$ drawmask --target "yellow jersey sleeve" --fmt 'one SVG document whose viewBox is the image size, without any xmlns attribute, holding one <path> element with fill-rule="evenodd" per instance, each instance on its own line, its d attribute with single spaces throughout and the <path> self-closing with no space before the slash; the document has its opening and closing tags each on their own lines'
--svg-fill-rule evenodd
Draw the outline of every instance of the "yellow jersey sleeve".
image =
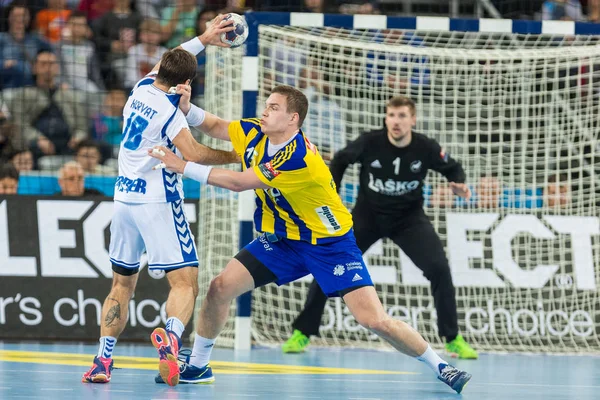
<svg viewBox="0 0 600 400">
<path fill-rule="evenodd" d="M 254 130 L 260 129 L 259 120 L 256 118 L 252 118 L 248 119 L 244 119 L 236 121 L 233 121 L 229 124 L 228 129 L 230 139 L 236 153 L 242 157 L 245 151 L 245 147 L 247 142 L 247 138 L 251 133 Z"/>
</svg>

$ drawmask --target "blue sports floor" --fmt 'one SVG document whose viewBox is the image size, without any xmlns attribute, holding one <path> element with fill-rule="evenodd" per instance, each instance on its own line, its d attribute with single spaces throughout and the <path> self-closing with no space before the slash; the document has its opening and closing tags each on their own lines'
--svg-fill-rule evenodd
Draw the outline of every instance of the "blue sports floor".
<svg viewBox="0 0 600 400">
<path fill-rule="evenodd" d="M 96 345 L 66 344 L 7 343 L 0 342 L 0 399 L 232 399 L 310 399 L 339 400 L 412 399 L 545 399 L 600 399 L 600 357 L 484 354 L 476 361 L 455 361 L 455 365 L 472 372 L 473 378 L 461 396 L 437 380 L 423 364 L 397 353 L 354 350 L 336 350 L 313 348 L 303 355 L 283 355 L 279 349 L 256 349 L 249 352 L 215 349 L 212 364 L 216 378 L 213 385 L 182 385 L 172 388 L 154 383 L 157 365 L 157 357 L 151 344 L 118 344 L 115 353 L 115 368 L 112 381 L 106 385 L 81 383 L 81 376 L 88 368 L 97 349 Z"/>
</svg>

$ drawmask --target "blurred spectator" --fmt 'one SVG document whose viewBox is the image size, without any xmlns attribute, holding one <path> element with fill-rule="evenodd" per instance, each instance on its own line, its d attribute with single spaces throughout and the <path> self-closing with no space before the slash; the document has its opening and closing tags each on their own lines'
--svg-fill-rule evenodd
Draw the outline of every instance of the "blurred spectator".
<svg viewBox="0 0 600 400">
<path fill-rule="evenodd" d="M 63 75 L 63 80 L 69 84 L 72 88 L 94 93 L 103 88 L 103 84 L 100 72 L 99 63 L 95 53 L 95 45 L 87 39 L 90 29 L 84 14 L 80 11 L 76 11 L 70 15 L 65 31 L 65 35 L 59 46 L 59 50 Z"/>
<path fill-rule="evenodd" d="M 8 154 L 12 152 L 15 147 L 22 142 L 19 135 L 15 125 L 10 121 L 10 115 L 7 105 L 0 100 L 0 160 L 7 157 Z"/>
<path fill-rule="evenodd" d="M 454 194 L 452 190 L 448 184 L 441 184 L 434 188 L 430 200 L 430 206 L 436 208 L 449 208 L 453 207 L 454 203 Z"/>
<path fill-rule="evenodd" d="M 114 146 L 115 151 L 112 155 L 116 156 L 122 138 L 123 116 L 123 109 L 127 100 L 127 94 L 122 90 L 114 89 L 107 92 L 105 97 L 102 110 L 100 114 L 96 115 L 92 118 L 92 137 L 98 141 L 102 141 Z"/>
<path fill-rule="evenodd" d="M 546 0 L 542 6 L 542 20 L 557 20 L 580 21 L 585 20 L 579 0 Z"/>
<path fill-rule="evenodd" d="M 32 64 L 38 52 L 44 50 L 51 51 L 51 45 L 36 34 L 28 33 L 26 31 L 30 21 L 30 12 L 22 2 L 15 2 L 10 9 L 8 16 L 9 31 L 5 33 L 0 33 L 0 89 L 20 87 L 32 84 L 33 80 L 32 71 Z"/>
<path fill-rule="evenodd" d="M 196 0 L 175 0 L 175 6 L 168 7 L 162 10 L 161 20 L 162 32 L 162 41 L 165 42 L 167 48 L 171 49 L 186 41 L 191 39 L 196 36 L 196 24 L 198 13 L 198 9 Z"/>
<path fill-rule="evenodd" d="M 207 52 L 203 51 L 197 55 L 198 66 L 197 75 L 192 84 L 192 95 L 195 97 L 204 95 L 205 87 L 206 53 Z M 217 9 L 206 8 L 199 12 L 198 15 L 196 25 L 196 37 L 201 35 L 207 30 L 207 23 L 214 19 L 218 14 Z"/>
<path fill-rule="evenodd" d="M 0 195 L 15 195 L 18 191 L 18 187 L 19 173 L 13 165 L 9 163 L 5 163 L 0 166 Z"/>
<path fill-rule="evenodd" d="M 54 43 L 60 40 L 62 36 L 62 31 L 72 11 L 66 8 L 66 0 L 48 0 L 48 8 L 40 11 L 36 17 L 36 28 L 39 34 L 51 42 Z"/>
<path fill-rule="evenodd" d="M 343 148 L 345 143 L 346 130 L 341 109 L 335 101 L 330 98 L 330 94 L 331 90 L 329 84 L 325 81 L 322 73 L 316 68 L 305 68 L 300 72 L 299 87 L 306 96 L 309 102 L 309 107 L 307 115 L 303 125 L 303 129 L 312 143 L 316 144 L 323 158 L 327 161 L 332 159 L 334 154 Z"/>
<path fill-rule="evenodd" d="M 31 150 L 22 147 L 14 149 L 13 152 L 8 155 L 8 159 L 11 164 L 19 171 L 19 173 L 33 170 L 34 163 L 33 162 L 33 156 Z"/>
<path fill-rule="evenodd" d="M 80 197 L 85 196 L 102 195 L 102 193 L 94 189 L 89 189 L 85 188 L 85 182 L 84 171 L 81 165 L 75 161 L 69 161 L 62 166 L 59 172 L 59 177 L 58 181 L 61 189 L 60 195 L 67 196 Z"/>
<path fill-rule="evenodd" d="M 115 175 L 116 171 L 112 168 L 101 164 L 102 158 L 101 151 L 101 147 L 99 143 L 93 140 L 85 140 L 80 142 L 77 148 L 75 159 L 82 167 L 85 173 L 105 175 Z"/>
<path fill-rule="evenodd" d="M 571 203 L 571 189 L 568 180 L 568 174 L 555 174 L 548 177 L 548 181 L 544 190 L 543 197 L 544 205 L 551 208 L 563 208 L 568 207 Z"/>
<path fill-rule="evenodd" d="M 169 0 L 136 0 L 136 8 L 138 12 L 143 18 L 148 19 L 160 19 L 161 13 L 164 8 L 173 3 Z"/>
<path fill-rule="evenodd" d="M 378 13 L 378 2 L 374 0 L 367 1 L 365 0 L 342 0 L 338 3 L 342 3 L 339 6 L 339 12 L 346 14 L 374 14 Z"/>
<path fill-rule="evenodd" d="M 600 0 L 587 0 L 587 10 L 588 20 L 596 23 L 600 21 Z M 582 0 L 582 7 L 584 2 Z"/>
<path fill-rule="evenodd" d="M 125 83 L 126 87 L 131 88 L 141 79 L 150 72 L 154 66 L 158 63 L 167 49 L 160 46 L 161 36 L 161 28 L 160 23 L 156 20 L 149 19 L 142 22 L 140 26 L 140 44 L 130 48 L 128 52 L 127 67 Z"/>
<path fill-rule="evenodd" d="M 113 0 L 81 0 L 77 9 L 79 11 L 84 12 L 89 22 L 94 21 L 101 17 L 113 8 Z"/>
<path fill-rule="evenodd" d="M 71 154 L 79 141 L 87 137 L 87 122 L 85 104 L 85 93 L 58 86 L 58 81 L 60 69 L 56 55 L 46 50 L 38 54 L 34 66 L 34 71 L 36 75 L 36 86 L 18 89 L 12 89 L 8 104 L 15 122 L 19 127 L 24 139 L 31 144 L 33 153 L 36 160 L 42 155 Z"/>
<path fill-rule="evenodd" d="M 477 199 L 477 207 L 486 209 L 497 208 L 499 205 L 501 193 L 502 189 L 501 184 L 497 177 L 493 176 L 481 176 L 477 185 L 476 193 Z"/>
<path fill-rule="evenodd" d="M 114 7 L 95 22 L 95 38 L 102 65 L 102 71 L 104 76 L 110 81 L 116 78 L 120 83 L 120 87 L 124 83 L 127 64 L 127 56 L 129 49 L 136 45 L 137 36 L 137 32 L 142 20 L 139 14 L 133 11 L 131 6 L 132 0 L 114 0 Z"/>
<path fill-rule="evenodd" d="M 21 5 L 25 7 L 29 10 L 31 21 L 33 23 L 36 19 L 37 13 L 46 8 L 47 8 L 47 0 L 0 0 L 0 32 L 5 32 L 9 29 L 7 23 L 9 11 L 16 5 Z M 29 31 L 31 27 L 29 24 L 27 27 L 27 31 Z"/>
</svg>

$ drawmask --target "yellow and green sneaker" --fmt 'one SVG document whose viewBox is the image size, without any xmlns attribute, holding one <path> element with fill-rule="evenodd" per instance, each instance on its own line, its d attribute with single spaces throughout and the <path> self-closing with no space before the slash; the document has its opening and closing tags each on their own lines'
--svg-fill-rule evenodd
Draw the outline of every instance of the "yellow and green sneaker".
<svg viewBox="0 0 600 400">
<path fill-rule="evenodd" d="M 455 339 L 445 345 L 447 352 L 453 357 L 457 357 L 461 359 L 478 359 L 478 354 L 464 339 L 460 334 Z"/>
<path fill-rule="evenodd" d="M 294 330 L 293 335 L 283 344 L 282 349 L 284 353 L 299 353 L 304 352 L 306 348 L 310 343 L 310 339 L 299 330 Z"/>
</svg>

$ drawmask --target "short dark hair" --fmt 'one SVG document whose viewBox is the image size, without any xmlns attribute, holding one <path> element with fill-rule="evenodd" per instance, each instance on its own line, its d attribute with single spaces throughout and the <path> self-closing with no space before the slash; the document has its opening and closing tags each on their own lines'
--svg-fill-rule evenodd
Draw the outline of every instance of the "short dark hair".
<svg viewBox="0 0 600 400">
<path fill-rule="evenodd" d="M 85 18 L 87 22 L 87 16 L 85 12 L 77 10 L 73 10 L 75 11 L 72 11 L 67 20 L 70 20 L 74 18 Z"/>
<path fill-rule="evenodd" d="M 308 110 L 308 100 L 306 96 L 299 90 L 291 86 L 284 85 L 280 85 L 272 89 L 271 93 L 277 93 L 286 96 L 287 107 L 286 108 L 288 113 L 298 113 L 299 117 L 298 127 L 301 127 L 307 114 Z"/>
<path fill-rule="evenodd" d="M 196 57 L 187 51 L 180 48 L 176 48 L 166 52 L 162 57 L 157 77 L 160 82 L 171 87 L 176 85 L 185 83 L 188 79 L 192 80 L 195 77 L 198 65 Z"/>
<path fill-rule="evenodd" d="M 82 148 L 93 147 L 97 149 L 99 152 L 101 149 L 99 143 L 92 139 L 85 139 L 80 142 L 79 143 L 76 148 L 76 153 L 78 153 Z"/>
<path fill-rule="evenodd" d="M 405 106 L 408 107 L 412 115 L 416 115 L 416 106 L 415 102 L 411 99 L 405 96 L 396 96 L 389 99 L 389 100 L 386 106 L 386 110 L 387 112 L 387 108 L 396 108 Z"/>
<path fill-rule="evenodd" d="M 9 163 L 3 163 L 0 167 L 0 179 L 9 178 L 10 178 L 14 179 L 18 181 L 19 177 L 19 173 L 18 171 L 13 164 Z"/>
</svg>

